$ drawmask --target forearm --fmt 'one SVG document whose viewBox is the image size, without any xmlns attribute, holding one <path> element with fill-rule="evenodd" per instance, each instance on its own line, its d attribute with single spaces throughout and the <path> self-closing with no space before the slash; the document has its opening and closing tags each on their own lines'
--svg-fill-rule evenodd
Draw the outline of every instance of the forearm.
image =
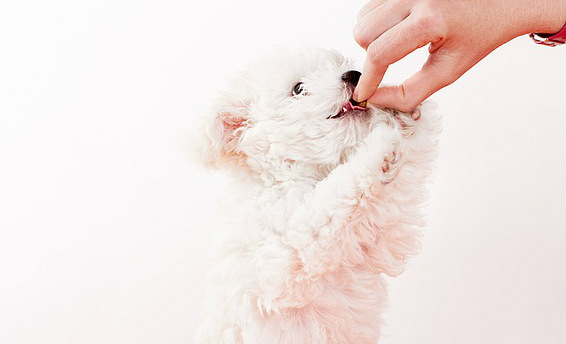
<svg viewBox="0 0 566 344">
<path fill-rule="evenodd" d="M 541 1 L 529 1 L 526 5 L 531 6 L 532 10 L 527 18 L 528 21 L 523 33 L 525 34 L 533 32 L 535 33 L 552 34 L 557 32 L 566 24 L 566 0 L 543 0 Z"/>
</svg>

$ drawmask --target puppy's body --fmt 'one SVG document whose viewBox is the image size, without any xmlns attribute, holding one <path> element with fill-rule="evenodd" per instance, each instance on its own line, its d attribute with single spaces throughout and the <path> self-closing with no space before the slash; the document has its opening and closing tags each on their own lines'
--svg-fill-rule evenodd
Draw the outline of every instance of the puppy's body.
<svg viewBox="0 0 566 344">
<path fill-rule="evenodd" d="M 197 343 L 295 344 L 352 343 L 376 343 L 379 337 L 380 312 L 383 308 L 386 295 L 383 273 L 394 277 L 401 272 L 407 258 L 419 250 L 415 227 L 422 225 L 420 209 L 425 192 L 424 187 L 435 152 L 435 140 L 439 126 L 437 117 L 424 106 L 417 113 L 405 114 L 373 108 L 363 109 L 346 105 L 355 85 L 343 75 L 351 69 L 350 63 L 334 51 L 312 50 L 307 53 L 280 58 L 243 75 L 232 90 L 219 100 L 209 119 L 205 157 L 209 164 L 232 171 L 241 190 L 232 209 L 231 228 L 211 278 L 211 288 L 204 322 L 197 337 Z"/>
</svg>

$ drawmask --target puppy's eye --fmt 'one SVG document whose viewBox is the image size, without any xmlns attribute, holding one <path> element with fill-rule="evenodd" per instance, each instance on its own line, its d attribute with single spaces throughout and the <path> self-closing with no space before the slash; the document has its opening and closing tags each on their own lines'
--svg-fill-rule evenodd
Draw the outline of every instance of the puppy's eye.
<svg viewBox="0 0 566 344">
<path fill-rule="evenodd" d="M 304 83 L 300 82 L 293 87 L 292 91 L 292 95 L 295 96 L 296 96 L 302 93 L 304 89 L 303 88 L 303 84 Z"/>
</svg>

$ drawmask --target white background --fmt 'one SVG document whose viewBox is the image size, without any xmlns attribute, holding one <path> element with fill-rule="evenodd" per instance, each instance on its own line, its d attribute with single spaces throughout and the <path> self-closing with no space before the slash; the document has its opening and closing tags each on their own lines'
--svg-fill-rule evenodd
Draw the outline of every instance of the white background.
<svg viewBox="0 0 566 344">
<path fill-rule="evenodd" d="M 206 108 L 222 82 L 244 62 L 264 52 L 267 46 L 307 41 L 339 50 L 361 62 L 365 55 L 350 36 L 361 1 L 142 1 L 5 1 L 0 6 L 0 344 L 191 343 L 203 299 L 207 249 L 211 231 L 207 226 L 214 198 L 221 196 L 221 179 L 195 168 L 187 157 L 189 137 L 198 113 Z M 390 301 L 382 343 L 499 343 L 565 343 L 566 334 L 566 48 L 538 47 L 523 36 L 496 51 L 453 85 L 434 96 L 444 118 L 438 163 L 431 195 L 422 253 L 411 261 L 405 274 L 390 283 Z M 426 55 L 421 51 L 394 66 L 385 79 L 389 82 L 401 81 L 419 68 Z"/>
</svg>

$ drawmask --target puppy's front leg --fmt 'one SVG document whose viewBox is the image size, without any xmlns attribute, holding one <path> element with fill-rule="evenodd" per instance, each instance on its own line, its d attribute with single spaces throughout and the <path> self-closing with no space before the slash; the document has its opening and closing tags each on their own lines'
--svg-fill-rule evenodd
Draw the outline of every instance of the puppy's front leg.
<svg viewBox="0 0 566 344">
<path fill-rule="evenodd" d="M 387 182 L 386 170 L 387 162 L 395 155 L 396 147 L 400 142 L 401 136 L 398 130 L 383 123 L 374 128 L 347 163 L 340 165 L 329 174 L 327 178 L 318 183 L 314 191 L 296 211 L 289 221 L 289 230 L 288 235 L 291 245 L 298 250 L 306 277 L 314 277 L 337 268 L 343 255 L 343 237 L 352 234 L 347 232 L 347 226 L 358 204 L 375 192 Z"/>
</svg>

